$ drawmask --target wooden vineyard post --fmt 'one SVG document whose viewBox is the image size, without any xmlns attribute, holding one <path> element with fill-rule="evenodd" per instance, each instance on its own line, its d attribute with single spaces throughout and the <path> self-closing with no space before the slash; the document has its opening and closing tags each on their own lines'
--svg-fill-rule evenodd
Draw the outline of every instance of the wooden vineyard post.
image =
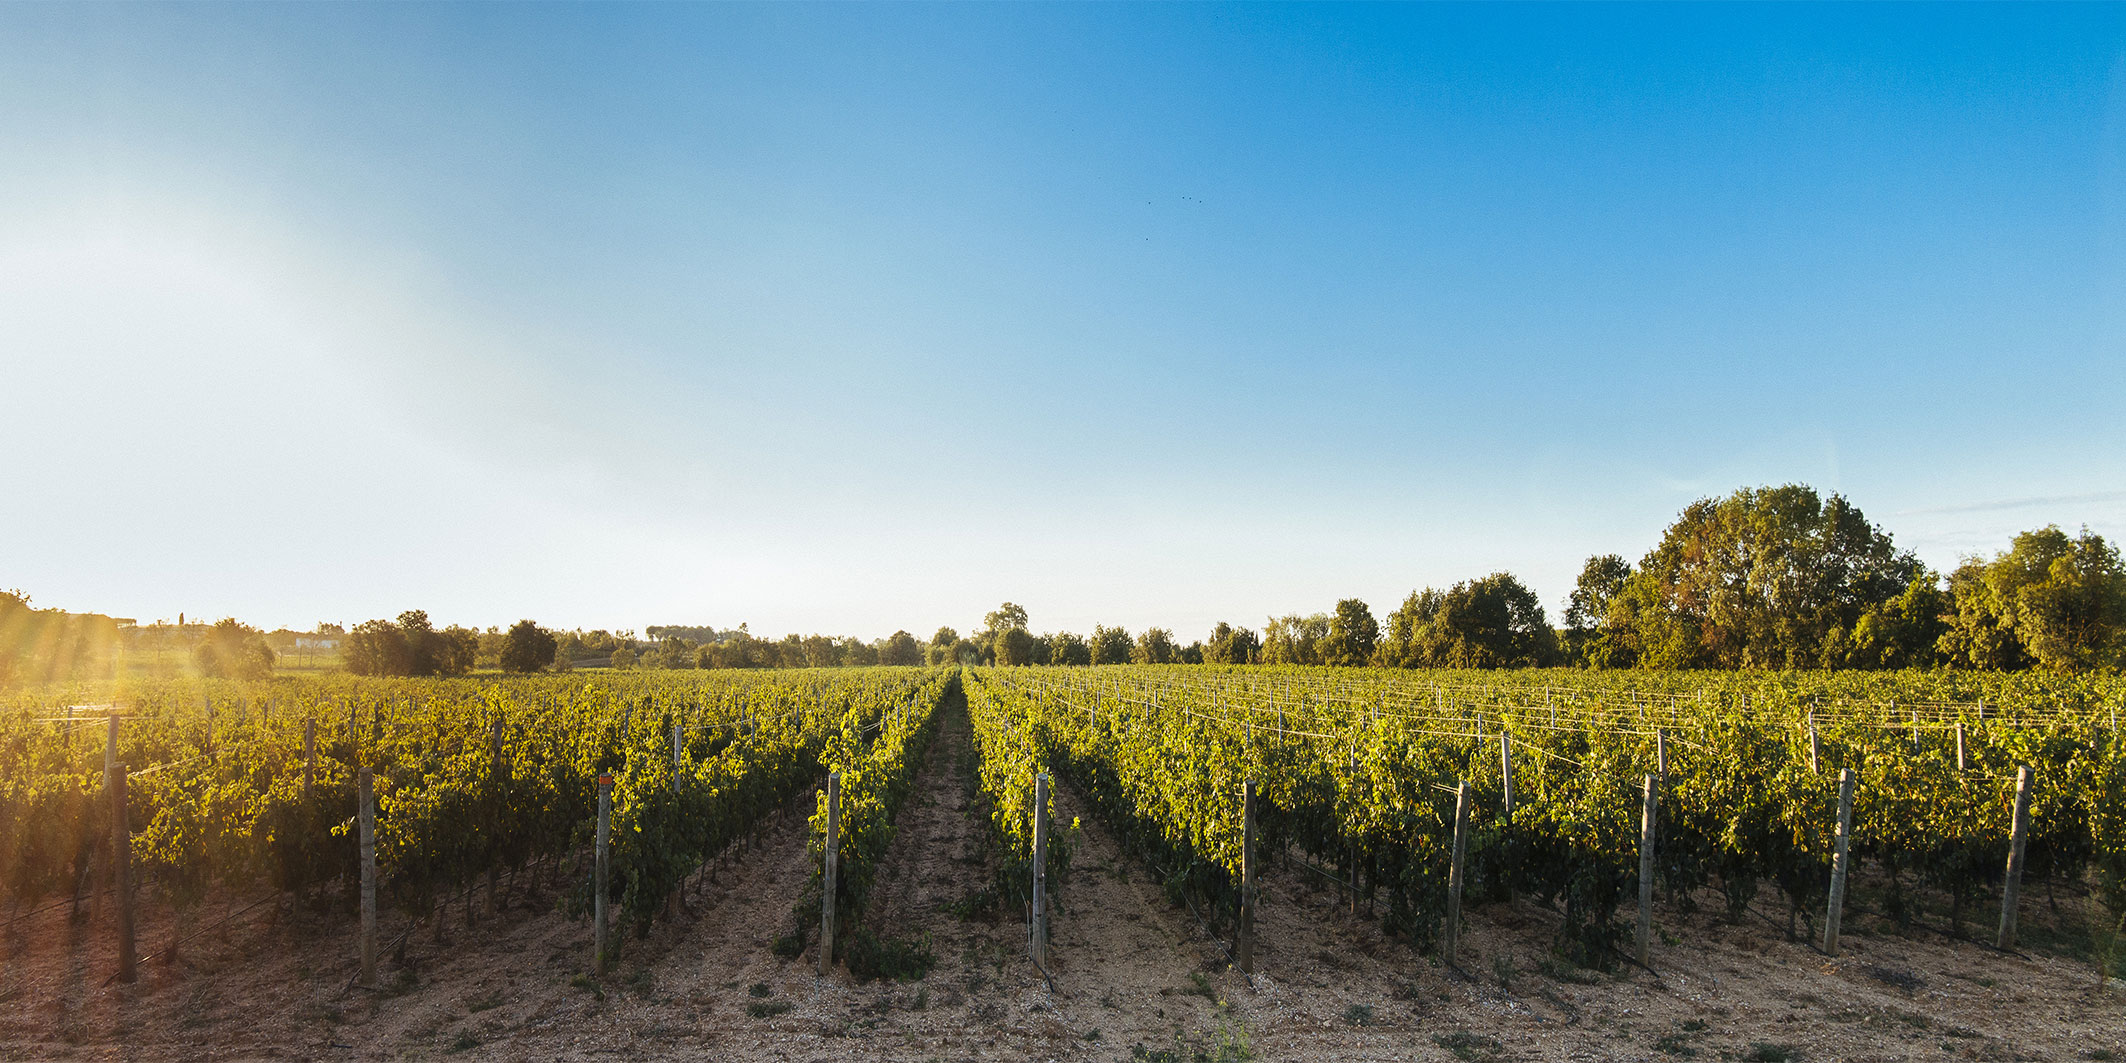
<svg viewBox="0 0 2126 1063">
<path fill-rule="evenodd" d="M 1811 774 L 1820 774 L 1820 744 L 1812 710 L 1808 715 L 1808 734 Z"/>
<path fill-rule="evenodd" d="M 1470 796 L 1468 783 L 1465 779 L 1457 785 L 1446 916 L 1443 938 L 1443 959 L 1451 967 L 1457 963 L 1462 898 L 1465 875 L 1466 838 Z"/>
<path fill-rule="evenodd" d="M 2017 945 L 2017 906 L 2027 838 L 2030 793 L 2033 780 L 2032 769 L 2025 765 L 2018 768 L 2009 853 L 2003 885 L 2001 920 L 1997 945 L 2004 950 L 2013 950 Z"/>
<path fill-rule="evenodd" d="M 1838 955 L 1842 909 L 1848 873 L 1852 810 L 1855 775 L 1849 767 L 1840 772 L 1838 808 L 1824 936 L 1824 950 L 1827 956 Z"/>
<path fill-rule="evenodd" d="M 1957 768 L 1960 773 L 1966 771 L 1965 729 L 1963 723 L 1960 718 L 1955 724 L 1955 744 L 1957 763 Z"/>
<path fill-rule="evenodd" d="M 1358 845 L 1355 836 L 1347 839 L 1347 848 L 1346 875 L 1348 880 L 1345 884 L 1349 897 L 1349 911 L 1352 916 L 1357 916 L 1359 909 L 1359 878 Z M 1354 745 L 1349 761 L 1349 774 L 1355 790 L 1357 784 L 1359 764 Z"/>
<path fill-rule="evenodd" d="M 837 888 L 839 805 L 839 772 L 830 772 L 827 783 L 827 817 L 823 848 L 822 938 L 819 956 L 819 973 L 824 976 L 831 966 L 835 933 L 835 904 Z"/>
<path fill-rule="evenodd" d="M 672 725 L 672 788 L 676 792 L 679 785 L 679 779 L 682 761 L 682 728 L 680 722 L 675 719 Z"/>
<path fill-rule="evenodd" d="M 596 780 L 598 803 L 595 833 L 595 850 L 593 896 L 594 940 L 594 974 L 601 977 L 606 973 L 608 962 L 608 904 L 609 846 L 612 776 L 601 773 Z"/>
<path fill-rule="evenodd" d="M 1045 900 L 1045 869 L 1047 850 L 1047 835 L 1048 777 L 1046 773 L 1037 773 L 1034 780 L 1034 799 L 1032 813 L 1033 842 L 1032 847 L 1032 901 L 1030 925 L 1030 955 L 1037 967 L 1046 962 L 1045 949 L 1047 938 L 1047 910 Z"/>
<path fill-rule="evenodd" d="M 1667 759 L 1665 730 L 1657 728 L 1655 732 L 1656 744 L 1656 776 L 1661 783 L 1665 784 L 1667 769 Z"/>
<path fill-rule="evenodd" d="M 304 736 L 304 750 L 305 762 L 303 782 L 303 793 L 306 804 L 311 798 L 313 793 L 316 773 L 316 747 L 315 718 L 306 720 Z"/>
<path fill-rule="evenodd" d="M 1252 974 L 1254 970 L 1254 926 L 1256 899 L 1256 869 L 1255 783 L 1250 780 L 1242 782 L 1242 827 L 1241 882 L 1238 927 L 1235 960 L 1242 972 Z"/>
<path fill-rule="evenodd" d="M 365 986 L 374 986 L 376 979 L 377 945 L 376 880 L 373 769 L 363 766 L 358 775 L 357 815 L 360 868 L 360 921 L 358 982 Z"/>
<path fill-rule="evenodd" d="M 1500 743 L 1502 767 L 1502 815 L 1509 820 L 1512 814 L 1514 802 L 1512 760 L 1510 733 L 1502 729 L 1500 733 Z"/>
<path fill-rule="evenodd" d="M 127 776 L 124 764 L 114 764 L 109 780 L 112 821 L 114 886 L 117 892 L 118 940 L 118 969 L 116 977 L 119 982 L 131 984 L 136 980 L 134 902 L 130 870 L 130 835 L 127 817 Z M 114 737 L 117 723 L 115 715 L 112 720 Z"/>
<path fill-rule="evenodd" d="M 1642 822 L 1640 846 L 1639 904 L 1636 941 L 1637 959 L 1640 965 L 1650 967 L 1650 949 L 1652 933 L 1652 902 L 1655 855 L 1657 804 L 1657 776 L 1649 775 L 1643 779 Z"/>
</svg>

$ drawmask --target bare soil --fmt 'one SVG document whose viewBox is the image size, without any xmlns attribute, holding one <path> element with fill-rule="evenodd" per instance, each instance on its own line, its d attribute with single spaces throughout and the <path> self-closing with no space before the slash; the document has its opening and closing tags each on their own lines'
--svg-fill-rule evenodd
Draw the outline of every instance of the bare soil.
<svg viewBox="0 0 2126 1063">
<path fill-rule="evenodd" d="M 1298 864 L 1271 862 L 1258 911 L 1256 975 L 1244 977 L 1188 908 L 1171 905 L 1141 864 L 1125 856 L 1066 785 L 1055 793 L 1059 823 L 1079 820 L 1073 873 L 1062 886 L 1046 974 L 1027 961 L 1024 912 L 977 911 L 969 904 L 996 876 L 973 788 L 965 718 L 948 714 L 877 881 L 865 926 L 890 939 L 927 942 L 936 964 L 921 981 L 855 983 L 845 970 L 816 974 L 816 947 L 788 960 L 771 952 L 809 878 L 805 822 L 815 798 L 806 793 L 762 826 L 756 845 L 724 854 L 646 941 L 629 938 L 607 978 L 589 977 L 590 925 L 558 912 L 560 868 L 504 892 L 501 909 L 468 926 L 461 902 L 445 905 L 440 943 L 432 923 L 388 917 L 383 940 L 404 939 L 403 957 L 387 957 L 377 990 L 356 988 L 353 923 L 342 915 L 295 915 L 253 896 L 203 908 L 174 962 L 151 955 L 172 939 L 170 912 L 154 904 L 142 909 L 140 981 L 114 985 L 110 909 L 76 923 L 63 906 L 19 919 L 0 963 L 0 1059 L 561 1059 L 694 1057 L 724 1060 L 1705 1060 L 2126 1059 L 2126 992 L 2105 988 L 2090 963 L 2031 951 L 2013 954 L 1860 913 L 1850 915 L 1840 958 L 1785 938 L 1783 918 L 1659 908 L 1652 967 L 1605 974 L 1560 967 L 1549 952 L 1559 915 L 1529 900 L 1473 908 L 1454 969 L 1383 935 L 1377 920 L 1352 913 L 1334 885 Z M 2055 918 L 2040 889 L 2024 905 L 2029 940 L 2042 942 L 2086 902 L 2063 897 Z"/>
</svg>

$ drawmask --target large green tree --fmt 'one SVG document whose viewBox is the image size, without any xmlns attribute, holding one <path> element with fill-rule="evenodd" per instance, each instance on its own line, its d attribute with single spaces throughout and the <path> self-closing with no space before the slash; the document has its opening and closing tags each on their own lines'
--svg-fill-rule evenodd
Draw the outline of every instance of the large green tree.
<svg viewBox="0 0 2126 1063">
<path fill-rule="evenodd" d="M 898 630 L 885 640 L 879 651 L 879 663 L 887 665 L 920 665 L 923 661 L 923 648 L 907 630 Z"/>
<path fill-rule="evenodd" d="M 1329 616 L 1318 613 L 1303 617 L 1294 614 L 1268 620 L 1263 636 L 1261 658 L 1264 663 L 1291 665 L 1318 665 L 1322 663 L 1322 644 L 1329 634 Z"/>
<path fill-rule="evenodd" d="M 2115 546 L 2085 528 L 2079 536 L 2069 536 L 2055 525 L 2017 535 L 2009 548 L 1988 562 L 1968 558 L 1949 579 L 1954 612 L 1939 644 L 1953 664 L 1969 667 L 2000 668 L 2042 667 L 2052 671 L 2072 672 L 2119 665 L 2126 656 L 2126 574 Z"/>
<path fill-rule="evenodd" d="M 1098 665 L 1129 663 L 1134 643 L 1129 632 L 1120 626 L 1111 627 L 1103 625 L 1096 625 L 1088 642 L 1089 664 Z"/>
<path fill-rule="evenodd" d="M 1405 667 L 1460 668 L 1497 668 L 1548 664 L 1556 650 L 1556 638 L 1534 593 L 1510 574 L 1501 572 L 1476 580 L 1462 582 L 1445 591 L 1430 589 L 1412 593 L 1389 619 L 1388 634 L 1380 654 L 1382 662 Z"/>
<path fill-rule="evenodd" d="M 1923 573 L 1920 565 L 1842 496 L 1823 498 L 1804 485 L 1739 490 L 1723 499 L 1703 499 L 1688 506 L 1611 600 L 1606 623 L 1640 665 L 1656 667 L 1820 667 L 1838 664 L 1852 628 L 1869 609 L 1897 598 Z"/>
<path fill-rule="evenodd" d="M 1611 604 L 1618 598 L 1632 572 L 1630 565 L 1619 555 L 1611 554 L 1588 558 L 1569 599 L 1564 617 L 1566 624 L 1563 640 L 1567 659 L 1598 668 L 1630 666 L 1634 657 L 1633 651 L 1608 629 L 1608 615 Z"/>
<path fill-rule="evenodd" d="M 1327 665 L 1353 667 L 1371 663 L 1379 640 L 1380 629 L 1367 604 L 1361 600 L 1354 598 L 1339 601 L 1329 619 L 1327 634 L 1321 644 L 1322 662 Z"/>
<path fill-rule="evenodd" d="M 1083 666 L 1092 664 L 1091 648 L 1087 640 L 1071 632 L 1056 632 L 1045 637 L 1049 647 L 1049 663 L 1062 666 Z"/>
<path fill-rule="evenodd" d="M 1261 641 L 1252 630 L 1220 622 L 1214 628 L 1210 637 L 1204 645 L 1204 662 L 1216 664 L 1247 664 L 1255 661 L 1260 651 Z"/>
<path fill-rule="evenodd" d="M 210 677 L 255 680 L 268 678 L 274 670 L 275 655 L 259 630 L 232 618 L 225 618 L 209 628 L 194 648 L 195 661 L 203 674 Z"/>
<path fill-rule="evenodd" d="M 1139 664 L 1166 664 L 1177 663 L 1180 658 L 1180 649 L 1174 641 L 1172 633 L 1169 629 L 1154 627 L 1145 630 L 1137 637 L 1130 651 L 1130 661 Z"/>
<path fill-rule="evenodd" d="M 553 665 L 557 650 L 557 641 L 552 633 L 547 631 L 531 620 L 525 619 L 514 624 L 507 633 L 499 658 L 501 668 L 506 671 L 524 673 L 535 672 Z"/>
</svg>

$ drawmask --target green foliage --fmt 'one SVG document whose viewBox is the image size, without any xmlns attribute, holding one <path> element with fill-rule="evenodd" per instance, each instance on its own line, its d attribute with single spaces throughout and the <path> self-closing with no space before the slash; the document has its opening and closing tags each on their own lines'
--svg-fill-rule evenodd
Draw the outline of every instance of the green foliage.
<svg viewBox="0 0 2126 1063">
<path fill-rule="evenodd" d="M 1573 965 L 1606 970 L 1618 962 L 1629 934 L 1618 908 L 1638 890 L 1638 780 L 1655 770 L 1657 731 L 1666 742 L 1655 885 L 1675 896 L 1716 886 L 1734 908 L 1775 887 L 1794 911 L 1819 911 L 1828 874 L 1838 768 L 1858 772 L 1853 851 L 1899 881 L 1924 881 L 1974 913 L 2005 863 L 2015 766 L 2028 763 L 2038 771 L 2026 860 L 2031 877 L 2073 882 L 2090 870 L 2111 904 L 2126 902 L 2126 768 L 2111 712 L 2126 695 L 2126 680 L 1967 673 L 1487 673 L 1309 669 L 1132 667 L 1071 673 L 1035 669 L 975 671 L 967 682 L 1001 833 L 1017 836 L 1024 780 L 1041 767 L 1067 777 L 1127 846 L 1151 864 L 1171 896 L 1199 901 L 1213 923 L 1232 918 L 1239 870 L 1239 794 L 1243 781 L 1255 781 L 1261 846 L 1271 853 L 1291 848 L 1353 880 L 1381 905 L 1385 927 L 1425 948 L 1438 938 L 1445 909 L 1455 782 L 1473 787 L 1466 899 L 1471 905 L 1517 893 L 1560 905 L 1564 916 L 1555 949 Z M 1513 734 L 1515 810 L 1504 816 L 1499 731 Z M 1809 763 L 1808 722 L 1820 736 L 1821 766 Z M 1966 764 L 1958 770 L 1954 733 L 1962 726 Z"/>
<path fill-rule="evenodd" d="M 890 666 L 910 666 L 922 664 L 922 648 L 911 634 L 904 630 L 896 630 L 879 649 L 879 664 Z"/>
<path fill-rule="evenodd" d="M 16 904 L 67 891 L 110 838 L 101 782 L 102 720 L 85 736 L 45 696 L 115 701 L 125 708 L 117 758 L 136 772 L 129 791 L 135 861 L 165 900 L 186 907 L 216 888 L 306 891 L 357 871 L 352 819 L 357 771 L 367 765 L 376 774 L 378 861 L 383 899 L 419 916 L 495 871 L 577 851 L 590 838 L 598 772 L 615 775 L 611 888 L 624 917 L 646 927 L 682 876 L 821 776 L 820 756 L 847 720 L 875 721 L 942 690 L 942 674 L 873 668 L 822 673 L 658 673 L 590 678 L 539 676 L 490 681 L 340 677 L 259 682 L 143 680 L 48 695 L 27 691 L 0 701 L 0 891 Z M 303 734 L 314 725 L 319 759 L 306 787 Z M 676 772 L 670 735 L 675 722 L 682 735 Z"/>
<path fill-rule="evenodd" d="M 831 772 L 839 772 L 839 793 L 835 905 L 838 925 L 857 928 L 881 860 L 894 834 L 893 818 L 913 787 L 914 778 L 936 728 L 940 703 L 958 696 L 959 672 L 922 672 L 923 682 L 912 698 L 881 711 L 870 705 L 852 705 L 841 715 L 839 729 L 830 734 L 817 761 Z M 817 897 L 824 886 L 824 848 L 827 818 L 827 793 L 821 788 L 812 820 L 810 844 L 814 859 L 813 895 Z"/>
<path fill-rule="evenodd" d="M 471 671 L 478 653 L 478 632 L 455 626 L 437 632 L 424 611 L 412 610 L 402 613 L 396 621 L 373 620 L 357 625 L 345 638 L 343 654 L 347 669 L 356 675 L 416 677 L 462 675 Z"/>
<path fill-rule="evenodd" d="M 1661 668 L 1821 667 L 1838 663 L 1845 638 L 1869 608 L 1890 602 L 1925 575 L 1920 565 L 1840 495 L 1823 498 L 1806 486 L 1741 489 L 1723 499 L 1704 499 L 1689 505 L 1611 598 L 1604 625 L 1640 665 Z"/>
<path fill-rule="evenodd" d="M 1329 620 L 1328 631 L 1321 644 L 1322 663 L 1331 666 L 1361 666 L 1371 662 L 1380 636 L 1379 626 L 1364 601 L 1353 598 L 1339 601 Z"/>
<path fill-rule="evenodd" d="M 1501 668 L 1546 664 L 1555 656 L 1557 640 L 1534 594 L 1509 573 L 1497 573 L 1482 579 L 1459 583 L 1445 592 L 1431 589 L 1413 593 L 1390 618 L 1388 634 L 1378 653 L 1383 663 L 1408 668 Z"/>
<path fill-rule="evenodd" d="M 1329 635 L 1329 618 L 1326 613 L 1308 616 L 1288 615 L 1281 618 L 1271 618 L 1266 625 L 1260 659 L 1269 664 L 1302 665 L 1322 665 L 1322 643 Z"/>
<path fill-rule="evenodd" d="M 1133 640 L 1124 628 L 1096 625 L 1088 641 L 1088 663 L 1095 665 L 1122 664 L 1129 662 L 1133 647 Z"/>
<path fill-rule="evenodd" d="M 845 966 L 858 984 L 880 979 L 902 982 L 913 982 L 923 979 L 936 961 L 928 936 L 911 940 L 881 938 L 865 927 L 858 926 L 850 934 L 844 954 Z"/>
<path fill-rule="evenodd" d="M 506 671 L 524 673 L 539 671 L 553 664 L 557 650 L 557 642 L 552 634 L 528 619 L 519 621 L 510 628 L 499 658 L 500 667 Z"/>
<path fill-rule="evenodd" d="M 1949 579 L 1955 610 L 1940 645 L 1950 661 L 1967 667 L 2014 668 L 2033 664 L 2058 672 L 2077 672 L 2118 665 L 2126 654 L 2126 574 L 2115 546 L 2087 530 L 2072 538 L 2055 526 L 2018 535 L 2009 549 L 1988 562 L 1970 558 Z"/>
<path fill-rule="evenodd" d="M 232 618 L 225 618 L 211 627 L 194 647 L 194 657 L 201 674 L 210 678 L 254 680 L 264 679 L 272 676 L 276 655 L 266 643 L 261 632 Z"/>
<path fill-rule="evenodd" d="M 1138 636 L 1131 647 L 1128 658 L 1133 664 L 1166 664 L 1179 663 L 1180 649 L 1176 646 L 1171 630 L 1153 627 L 1147 629 Z"/>
<path fill-rule="evenodd" d="M 1064 666 L 1086 666 L 1092 663 L 1091 646 L 1086 640 L 1071 632 L 1057 632 L 1044 637 L 1048 647 L 1049 664 Z"/>
<path fill-rule="evenodd" d="M 1213 630 L 1204 647 L 1202 663 L 1215 664 L 1247 664 L 1255 662 L 1261 651 L 1261 640 L 1252 630 L 1220 622 Z"/>
</svg>

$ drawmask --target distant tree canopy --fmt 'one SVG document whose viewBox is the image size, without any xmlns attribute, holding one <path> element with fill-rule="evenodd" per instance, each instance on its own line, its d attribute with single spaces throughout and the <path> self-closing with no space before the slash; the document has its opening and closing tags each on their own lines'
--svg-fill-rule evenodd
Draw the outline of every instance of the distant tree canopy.
<svg viewBox="0 0 2126 1063">
<path fill-rule="evenodd" d="M 201 673 L 209 677 L 254 680 L 269 677 L 273 672 L 276 656 L 260 631 L 233 618 L 225 618 L 212 626 L 194 647 L 194 659 Z"/>
<path fill-rule="evenodd" d="M 1165 664 L 1180 663 L 1180 649 L 1174 641 L 1172 632 L 1163 628 L 1154 627 L 1147 629 L 1139 635 L 1131 646 L 1129 658 L 1132 663 L 1143 664 Z"/>
<path fill-rule="evenodd" d="M 1091 647 L 1087 640 L 1071 632 L 1057 632 L 1046 636 L 1050 664 L 1061 666 L 1086 666 L 1092 663 Z"/>
<path fill-rule="evenodd" d="M 1951 664 L 1979 668 L 2040 667 L 2051 671 L 2073 672 L 2120 665 L 2126 657 L 2126 577 L 2117 548 L 2086 529 L 2072 538 L 2055 526 L 2016 535 L 2010 549 L 1987 561 L 1969 557 L 1950 575 L 1944 630 L 1939 641 L 1941 653 Z"/>
<path fill-rule="evenodd" d="M 106 678 L 114 674 L 121 640 L 116 620 L 99 614 L 77 614 L 55 609 L 33 609 L 30 596 L 21 590 L 0 591 L 0 684 L 15 682 L 36 683 L 72 679 Z"/>
<path fill-rule="evenodd" d="M 1001 666 L 1016 666 L 1034 663 L 1035 638 L 1023 627 L 1008 627 L 996 635 L 993 644 L 993 655 L 995 663 Z"/>
<path fill-rule="evenodd" d="M 1134 642 L 1128 631 L 1121 627 L 1098 625 L 1094 629 L 1088 641 L 1088 664 L 1099 665 L 1128 663 L 1134 648 Z"/>
<path fill-rule="evenodd" d="M 435 631 L 425 611 L 412 610 L 402 613 L 396 621 L 372 620 L 358 625 L 346 636 L 343 653 L 348 670 L 357 674 L 379 676 L 446 676 L 466 674 L 473 669 L 478 651 L 478 632 L 457 626 Z"/>
<path fill-rule="evenodd" d="M 525 673 L 538 671 L 553 665 L 559 644 L 553 635 L 529 619 L 518 622 L 509 629 L 499 656 L 500 667 L 507 671 Z"/>
<path fill-rule="evenodd" d="M 879 663 L 886 665 L 920 665 L 922 661 L 922 648 L 911 633 L 905 630 L 898 630 L 888 637 L 878 651 Z"/>
<path fill-rule="evenodd" d="M 1495 668 L 1549 664 L 1556 656 L 1557 640 L 1535 595 L 1509 573 L 1497 573 L 1480 579 L 1458 583 L 1446 591 L 1428 589 L 1412 593 L 1389 619 L 1387 636 L 1381 644 L 1378 658 L 1382 664 L 1413 668 Z"/>
<path fill-rule="evenodd" d="M 1354 598 L 1339 601 L 1329 619 L 1327 632 L 1320 645 L 1321 663 L 1334 666 L 1362 666 L 1372 662 L 1380 634 L 1379 626 L 1365 602 Z"/>
<path fill-rule="evenodd" d="M 1261 640 L 1252 630 L 1242 627 L 1235 627 L 1225 622 L 1220 622 L 1213 629 L 1210 637 L 1203 645 L 1203 663 L 1222 664 L 1246 664 L 1253 663 L 1258 659 L 1261 648 Z"/>
<path fill-rule="evenodd" d="M 1925 602 L 1897 602 L 1915 582 L 1929 579 L 1913 556 L 1896 550 L 1890 538 L 1839 495 L 1822 498 L 1807 486 L 1738 490 L 1724 499 L 1703 499 L 1688 506 L 1633 572 L 1613 555 L 1590 559 L 1568 608 L 1568 640 L 1588 663 L 1604 666 L 1809 668 L 1906 661 L 1928 652 L 1933 634 L 1907 614 Z"/>
<path fill-rule="evenodd" d="M 1293 615 L 1269 619 L 1263 635 L 1260 658 L 1265 664 L 1302 665 L 1322 665 L 1322 643 L 1329 637 L 1330 621 L 1327 614 L 1318 613 L 1304 617 Z"/>
</svg>

